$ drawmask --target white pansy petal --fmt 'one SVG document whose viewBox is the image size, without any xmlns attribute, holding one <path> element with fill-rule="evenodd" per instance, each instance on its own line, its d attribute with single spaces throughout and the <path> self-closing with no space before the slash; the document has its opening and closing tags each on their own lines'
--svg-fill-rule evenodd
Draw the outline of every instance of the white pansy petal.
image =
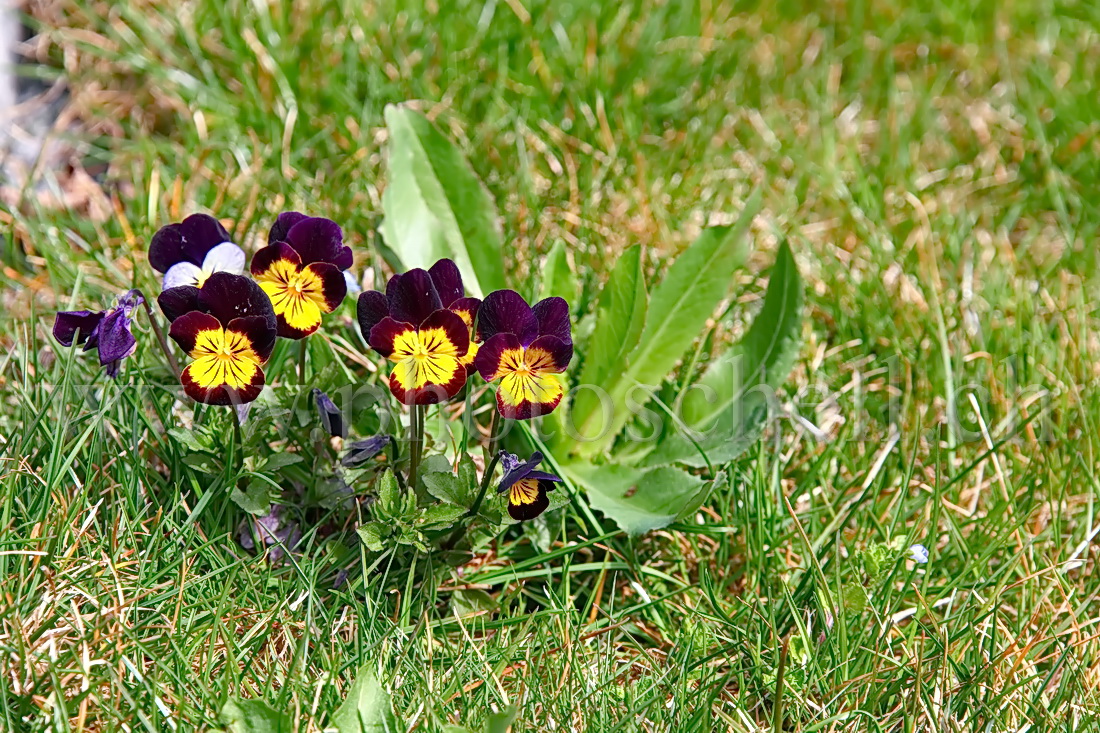
<svg viewBox="0 0 1100 733">
<path fill-rule="evenodd" d="M 200 268 L 189 262 L 180 262 L 170 267 L 165 274 L 163 280 L 163 289 L 187 285 L 196 285 L 202 272 Z"/>
<path fill-rule="evenodd" d="M 240 274 L 244 271 L 246 256 L 243 250 L 233 242 L 224 242 L 211 249 L 204 258 L 203 268 L 208 274 L 219 271 Z"/>
<path fill-rule="evenodd" d="M 347 287 L 348 295 L 356 295 L 362 291 L 362 287 L 354 275 L 350 270 L 345 270 L 343 273 Z"/>
</svg>

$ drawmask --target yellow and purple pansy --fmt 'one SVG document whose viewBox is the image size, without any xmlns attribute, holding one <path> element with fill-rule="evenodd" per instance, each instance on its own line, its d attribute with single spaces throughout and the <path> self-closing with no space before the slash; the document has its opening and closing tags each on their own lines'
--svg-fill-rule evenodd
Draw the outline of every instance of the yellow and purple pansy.
<svg viewBox="0 0 1100 733">
<path fill-rule="evenodd" d="M 462 299 L 461 280 L 452 281 L 440 275 L 439 282 L 445 286 L 443 295 L 437 287 L 435 275 L 450 269 L 443 262 L 453 265 L 448 259 L 434 265 L 431 272 L 417 268 L 390 278 L 385 295 L 373 290 L 361 294 L 357 306 L 358 321 L 364 337 L 375 351 L 394 362 L 389 381 L 391 392 L 404 404 L 434 404 L 451 399 L 463 388 L 468 374 L 466 357 L 471 343 L 469 327 L 459 312 L 443 306 L 445 298 L 452 307 L 468 307 L 459 301 L 470 301 L 470 322 L 474 319 L 477 309 L 477 299 Z"/>
<path fill-rule="evenodd" d="M 116 377 L 123 359 L 133 354 L 136 348 L 136 340 L 131 331 L 131 326 L 135 311 L 145 300 L 140 290 L 130 290 L 119 297 L 115 306 L 104 311 L 64 311 L 56 314 L 52 335 L 58 342 L 67 347 L 83 344 L 85 352 L 96 348 L 102 366 L 104 366 L 109 377 Z"/>
<path fill-rule="evenodd" d="M 205 214 L 194 214 L 179 222 L 163 227 L 155 233 L 151 241 L 148 256 L 150 263 L 154 269 L 163 274 L 162 285 L 164 289 L 187 285 L 201 286 L 209 276 L 215 272 L 243 273 L 246 259 L 244 251 L 232 242 L 228 232 L 216 218 Z"/>
<path fill-rule="evenodd" d="M 501 416 L 511 419 L 526 419 L 547 414 L 557 407 L 563 397 L 563 386 L 559 374 L 565 372 L 573 355 L 568 305 L 564 299 L 556 297 L 541 300 L 532 307 L 516 292 L 508 290 L 490 292 L 479 309 L 477 329 L 481 344 L 474 362 L 478 371 L 486 381 L 501 381 L 497 390 L 497 405 Z"/>
<path fill-rule="evenodd" d="M 514 455 L 501 450 L 500 455 L 502 467 L 505 473 L 497 489 L 498 494 L 507 494 L 508 513 L 514 520 L 521 521 L 533 519 L 543 513 L 549 506 L 548 492 L 555 490 L 554 483 L 561 482 L 560 478 L 552 474 L 536 469 L 543 459 L 542 453 L 534 452 L 528 461 L 521 461 Z"/>
<path fill-rule="evenodd" d="M 270 299 L 278 321 L 278 335 L 289 339 L 302 339 L 313 333 L 320 327 L 323 313 L 330 313 L 337 308 L 346 296 L 348 287 L 343 271 L 350 267 L 353 261 L 351 248 L 343 244 L 342 228 L 329 219 L 307 216 L 298 212 L 283 212 L 269 231 L 268 245 L 255 253 L 250 265 L 250 272 Z"/>
<path fill-rule="evenodd" d="M 277 334 L 276 318 L 269 299 L 260 286 L 248 277 L 217 272 L 206 279 L 201 288 L 187 286 L 166 290 L 157 300 L 171 323 L 169 334 L 192 359 L 180 376 L 186 394 L 198 402 L 215 405 L 238 405 L 251 402 L 258 397 L 265 383 L 263 368 L 272 353 Z"/>
<path fill-rule="evenodd" d="M 481 303 L 481 299 L 466 296 L 460 272 L 456 264 L 451 259 L 441 259 L 427 270 L 428 280 L 422 283 L 423 287 L 421 293 L 408 293 L 398 285 L 406 275 L 394 275 L 387 285 L 386 294 L 376 291 L 362 292 L 357 303 L 357 317 L 365 338 L 369 339 L 370 330 L 385 317 L 391 315 L 391 296 L 413 299 L 419 297 L 431 302 L 433 308 L 443 308 L 457 314 L 465 325 L 469 338 L 469 346 L 466 353 L 460 360 L 469 375 L 475 371 L 473 364 L 479 345 L 479 340 L 474 332 L 474 325 Z"/>
</svg>

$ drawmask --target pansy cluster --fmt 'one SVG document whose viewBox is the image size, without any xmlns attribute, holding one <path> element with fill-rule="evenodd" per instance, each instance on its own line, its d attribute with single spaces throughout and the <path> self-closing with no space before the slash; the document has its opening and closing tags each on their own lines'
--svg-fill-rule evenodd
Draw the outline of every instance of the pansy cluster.
<svg viewBox="0 0 1100 733">
<path fill-rule="evenodd" d="M 291 211 L 278 214 L 262 247 L 249 258 L 218 219 L 198 213 L 159 229 L 149 243 L 148 262 L 159 275 L 162 289 L 156 300 L 170 324 L 167 334 L 189 357 L 181 371 L 141 291 L 129 290 L 108 310 L 58 312 L 53 335 L 62 344 L 96 350 L 110 377 L 117 376 L 122 360 L 134 353 L 137 343 L 131 329 L 136 310 L 143 305 L 186 394 L 198 403 L 240 406 L 257 399 L 267 381 L 265 370 L 278 338 L 302 340 L 319 330 L 325 315 L 336 310 L 348 294 L 353 257 L 339 226 L 331 220 Z M 416 485 L 417 444 L 423 445 L 423 406 L 446 403 L 460 395 L 473 375 L 495 385 L 496 411 L 505 419 L 524 420 L 550 413 L 560 404 L 564 391 L 561 379 L 573 355 L 568 303 L 560 298 L 547 298 L 530 306 L 515 290 L 496 290 L 482 299 L 467 295 L 459 268 L 450 259 L 441 259 L 428 269 L 417 268 L 391 276 L 384 291 L 361 292 L 357 301 L 356 317 L 365 342 L 390 363 L 387 383 L 395 399 L 411 408 L 412 455 L 407 483 Z M 543 457 L 536 452 L 527 462 L 501 451 L 487 473 L 500 461 L 505 475 L 497 489 L 507 496 L 508 513 L 516 520 L 531 519 L 546 510 L 557 476 L 536 470 Z M 348 467 L 364 465 L 391 443 L 390 436 L 378 436 L 349 444 L 343 464 Z M 326 431 L 345 439 L 348 427 L 328 396 L 314 391 Z"/>
<path fill-rule="evenodd" d="M 202 213 L 163 228 L 153 237 L 149 254 L 151 264 L 164 275 L 164 288 L 157 301 L 171 325 L 169 334 L 191 359 L 180 377 L 186 393 L 197 402 L 218 405 L 243 404 L 255 400 L 265 384 L 264 366 L 272 354 L 276 338 L 303 339 L 319 329 L 323 313 L 331 313 L 345 298 L 348 289 L 343 272 L 352 265 L 352 252 L 343 242 L 342 230 L 334 221 L 287 211 L 278 216 L 268 235 L 267 245 L 254 254 L 248 269 L 252 277 L 243 274 L 245 256 L 218 221 Z"/>
<path fill-rule="evenodd" d="M 560 376 L 567 368 L 573 354 L 568 305 L 561 297 L 544 298 L 532 307 L 514 290 L 497 290 L 483 300 L 466 296 L 459 270 L 453 261 L 443 258 L 428 270 L 414 269 L 390 278 L 385 293 L 370 290 L 358 296 L 357 315 L 361 331 L 369 346 L 393 363 L 389 378 L 390 391 L 400 402 L 410 405 L 437 404 L 455 397 L 475 370 L 486 382 L 500 382 L 495 397 L 500 415 L 510 419 L 527 419 L 552 412 L 562 400 L 563 388 Z"/>
</svg>

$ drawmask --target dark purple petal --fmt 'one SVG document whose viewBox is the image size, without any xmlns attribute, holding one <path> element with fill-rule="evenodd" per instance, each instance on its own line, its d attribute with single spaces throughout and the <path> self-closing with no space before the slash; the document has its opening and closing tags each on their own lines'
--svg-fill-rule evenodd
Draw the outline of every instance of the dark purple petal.
<svg viewBox="0 0 1100 733">
<path fill-rule="evenodd" d="M 269 297 L 254 280 L 246 276 L 220 272 L 211 275 L 200 290 L 199 301 L 201 309 L 215 316 L 224 325 L 238 317 L 259 316 L 268 319 L 273 329 L 278 324 Z"/>
<path fill-rule="evenodd" d="M 302 264 L 300 255 L 288 244 L 281 242 L 277 242 L 259 250 L 254 254 L 250 264 L 249 270 L 254 277 L 259 277 L 269 270 L 273 264 L 280 260 L 285 260 L 291 263 L 297 268 Z"/>
<path fill-rule="evenodd" d="M 564 341 L 556 336 L 540 336 L 527 347 L 525 354 L 525 362 L 528 368 L 536 374 L 555 373 L 565 372 L 573 355 L 573 346 L 571 342 Z"/>
<path fill-rule="evenodd" d="M 449 307 L 452 303 L 460 298 L 464 297 L 465 293 L 460 272 L 455 263 L 449 259 L 440 259 L 428 271 L 439 295 L 443 307 Z"/>
<path fill-rule="evenodd" d="M 399 336 L 410 331 L 415 331 L 415 326 L 410 323 L 397 321 L 391 317 L 386 317 L 373 327 L 368 337 L 368 342 L 371 347 L 384 357 L 388 357 L 394 352 L 394 343 Z"/>
<path fill-rule="evenodd" d="M 483 379 L 490 382 L 502 376 L 509 366 L 513 364 L 518 356 L 522 355 L 522 345 L 516 335 L 511 333 L 499 333 L 480 345 L 473 362 L 475 367 Z"/>
<path fill-rule="evenodd" d="M 509 492 L 508 509 L 509 516 L 516 521 L 525 521 L 533 519 L 542 514 L 549 506 L 548 491 L 553 490 L 553 484 L 546 481 L 537 480 L 533 487 L 528 484 L 524 485 L 535 492 L 533 498 L 513 504 L 513 493 Z M 521 490 L 522 495 L 528 493 Z"/>
<path fill-rule="evenodd" d="M 434 351 L 433 346 L 439 342 L 433 336 L 433 332 L 441 331 L 443 335 L 454 347 L 456 356 L 460 358 L 465 355 L 469 348 L 469 332 L 462 320 L 457 314 L 445 309 L 440 309 L 429 315 L 421 324 L 419 330 L 422 343 L 427 350 Z"/>
<path fill-rule="evenodd" d="M 199 288 L 194 286 L 180 286 L 165 290 L 158 296 L 157 301 L 163 313 L 170 322 L 189 312 L 201 309 L 199 298 Z"/>
<path fill-rule="evenodd" d="M 321 284 L 321 292 L 325 300 L 326 312 L 332 312 L 342 303 L 347 294 L 347 283 L 341 270 L 329 263 L 317 262 L 306 266 L 304 270 L 312 273 L 318 278 Z"/>
<path fill-rule="evenodd" d="M 200 332 L 205 331 L 222 331 L 222 324 L 212 315 L 198 311 L 192 311 L 181 316 L 173 321 L 169 330 L 169 336 L 189 355 L 195 348 L 196 341 Z"/>
<path fill-rule="evenodd" d="M 472 329 L 477 319 L 481 304 L 481 300 L 475 297 L 466 297 L 453 301 L 447 308 L 457 314 L 463 320 L 467 327 Z"/>
<path fill-rule="evenodd" d="M 116 362 L 131 355 L 136 347 L 136 340 L 130 331 L 130 321 L 121 310 L 112 310 L 104 318 L 99 325 L 97 342 L 100 361 L 101 365 L 107 365 L 112 362 Z"/>
<path fill-rule="evenodd" d="M 515 334 L 523 345 L 528 344 L 538 336 L 538 323 L 531 308 L 519 294 L 511 290 L 499 290 L 491 293 L 484 299 L 478 313 L 477 333 L 480 341 L 487 341 L 497 334 L 506 333 Z"/>
<path fill-rule="evenodd" d="M 272 244 L 276 242 L 285 242 L 289 231 L 294 225 L 308 217 L 304 214 L 294 211 L 288 211 L 279 214 L 275 222 L 270 229 L 268 239 L 268 244 Z"/>
<path fill-rule="evenodd" d="M 371 329 L 389 314 L 387 301 L 385 295 L 378 291 L 368 291 L 360 294 L 357 303 L 357 320 L 361 331 L 365 340 L 369 340 Z"/>
<path fill-rule="evenodd" d="M 334 265 L 341 270 L 351 267 L 353 260 L 351 249 L 343 244 L 343 236 L 341 228 L 334 222 L 328 219 L 317 217 L 306 217 L 294 224 L 287 233 L 285 241 L 299 253 L 303 266 L 316 262 L 326 262 Z"/>
<path fill-rule="evenodd" d="M 131 289 L 120 296 L 116 304 L 116 308 L 120 309 L 128 319 L 133 319 L 133 312 L 145 302 L 144 294 L 139 290 L 135 289 Z"/>
<path fill-rule="evenodd" d="M 75 338 L 78 345 L 86 341 L 104 317 L 104 312 L 93 312 L 85 310 L 80 311 L 58 312 L 55 317 L 55 322 L 53 328 L 53 336 L 58 342 L 67 347 L 72 346 Z"/>
<path fill-rule="evenodd" d="M 217 219 L 205 214 L 195 214 L 186 218 L 183 222 L 167 225 L 156 232 L 152 238 L 148 255 L 151 266 L 159 272 L 164 273 L 173 265 L 182 262 L 188 262 L 201 267 L 206 254 L 217 245 L 231 240 L 230 235 Z"/>
<path fill-rule="evenodd" d="M 327 394 L 319 389 L 314 388 L 313 393 L 322 424 L 326 432 L 333 436 L 342 438 L 347 436 L 347 427 L 341 411 Z"/>
<path fill-rule="evenodd" d="M 417 268 L 391 278 L 388 284 L 386 293 L 388 304 L 389 315 L 396 320 L 411 323 L 418 326 L 431 314 L 444 306 L 428 272 L 422 269 Z"/>
<path fill-rule="evenodd" d="M 520 461 L 517 456 L 502 452 L 501 460 L 505 473 L 497 489 L 498 493 L 504 493 L 516 482 L 528 477 L 543 460 L 543 455 L 539 452 L 534 452 L 528 461 Z"/>
<path fill-rule="evenodd" d="M 260 394 L 265 384 L 265 376 L 262 369 L 257 368 L 249 383 L 238 389 L 228 387 L 225 383 L 206 387 L 198 383 L 192 378 L 191 371 L 195 366 L 195 362 L 185 367 L 181 376 L 181 382 L 187 395 L 197 402 L 205 404 L 221 406 L 237 406 L 254 401 Z"/>
<path fill-rule="evenodd" d="M 246 316 L 236 318 L 226 324 L 225 330 L 239 333 L 247 337 L 254 351 L 263 363 L 267 362 L 271 355 L 277 338 L 277 331 L 268 319 L 262 316 Z"/>
<path fill-rule="evenodd" d="M 532 309 L 538 323 L 538 336 L 556 336 L 567 343 L 571 343 L 571 332 L 568 303 L 561 297 L 551 297 L 542 300 L 535 304 Z"/>
</svg>

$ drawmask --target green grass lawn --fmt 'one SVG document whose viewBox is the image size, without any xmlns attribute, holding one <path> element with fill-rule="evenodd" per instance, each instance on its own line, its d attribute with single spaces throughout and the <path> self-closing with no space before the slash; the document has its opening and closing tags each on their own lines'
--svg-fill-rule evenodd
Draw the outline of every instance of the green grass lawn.
<svg viewBox="0 0 1100 733">
<path fill-rule="evenodd" d="M 0 211 L 4 239 L 0 328 L 0 731 L 218 730 L 229 697 L 259 698 L 294 715 L 302 731 L 321 731 L 361 665 L 372 663 L 391 694 L 400 730 L 483 729 L 491 715 L 515 705 L 518 730 L 1083 731 L 1100 728 L 1100 593 L 1094 540 L 1100 531 L 1096 292 L 1100 210 L 1100 5 L 1086 0 L 777 2 L 632 0 L 608 4 L 529 1 L 192 0 L 178 3 L 62 0 L 38 4 L 39 54 L 68 79 L 75 141 L 96 182 L 88 201 L 29 189 Z M 590 312 L 615 255 L 641 242 L 648 272 L 656 273 L 709 222 L 732 220 L 754 187 L 765 194 L 751 233 L 753 253 L 734 293 L 751 314 L 782 235 L 789 239 L 808 291 L 802 351 L 784 391 L 786 414 L 742 457 L 694 519 L 633 539 L 603 521 L 597 534 L 576 502 L 485 544 L 458 570 L 423 556 L 397 568 L 352 542 L 322 541 L 307 529 L 304 552 L 282 568 L 242 551 L 232 537 L 243 514 L 215 478 L 185 461 L 164 430 L 191 420 L 192 407 L 133 384 L 171 382 L 142 320 L 143 344 L 113 386 L 90 360 L 57 347 L 49 336 L 54 310 L 101 306 L 126 287 L 158 292 L 144 253 L 154 230 L 195 210 L 214 211 L 248 249 L 283 208 L 330 217 L 344 226 L 359 272 L 388 273 L 379 254 L 385 105 L 410 100 L 458 143 L 501 209 L 509 283 L 533 292 L 545 252 L 562 240 L 579 284 L 574 317 Z M 348 303 L 317 338 L 363 349 Z M 930 561 L 868 568 L 884 546 L 926 545 Z"/>
</svg>

